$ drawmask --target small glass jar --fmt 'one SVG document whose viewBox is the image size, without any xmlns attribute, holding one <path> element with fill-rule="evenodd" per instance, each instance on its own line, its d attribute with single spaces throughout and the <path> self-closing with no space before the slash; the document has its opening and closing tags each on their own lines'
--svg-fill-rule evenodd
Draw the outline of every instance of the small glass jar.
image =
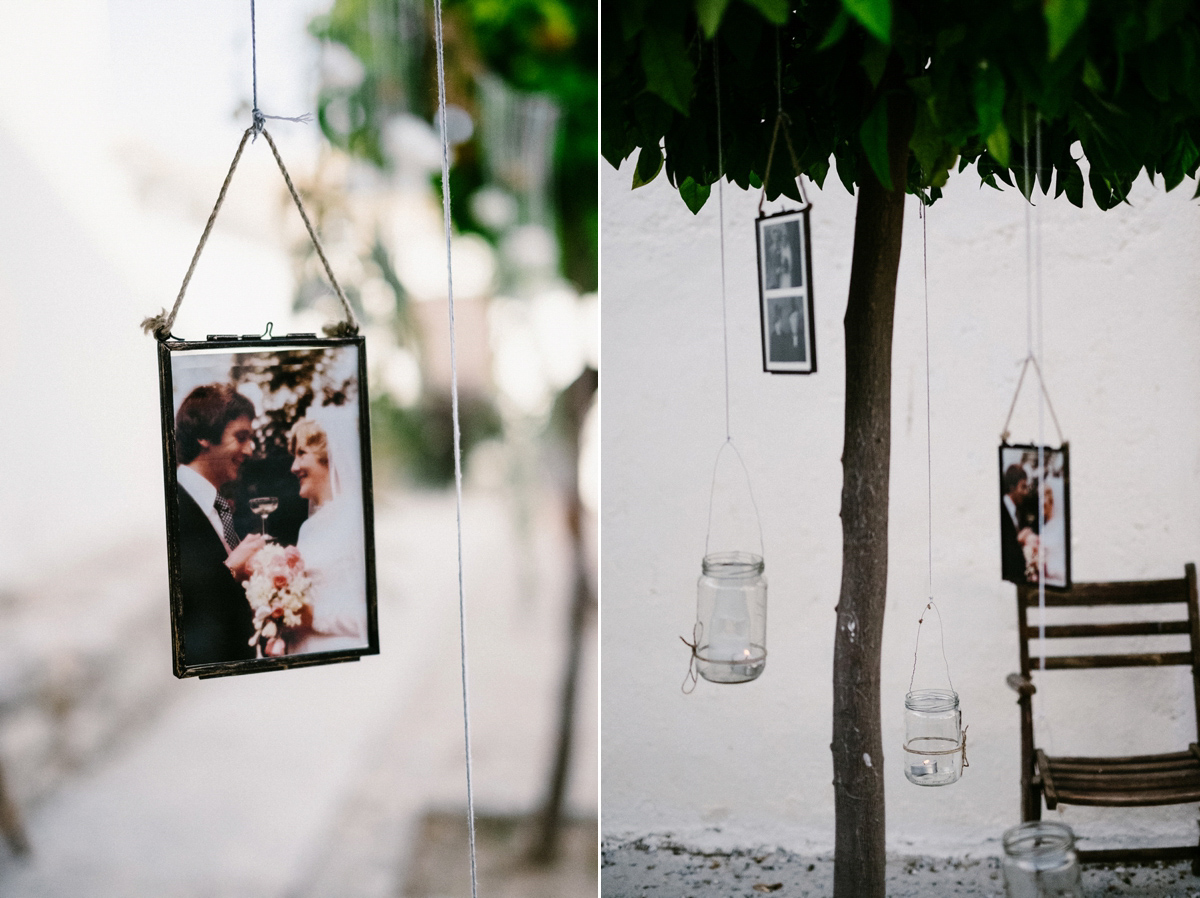
<svg viewBox="0 0 1200 898">
<path fill-rule="evenodd" d="M 958 696 L 953 690 L 915 690 L 906 695 L 905 706 L 906 735 L 903 754 L 905 776 L 912 783 L 924 786 L 940 786 L 956 782 L 961 776 L 965 751 Z"/>
<path fill-rule="evenodd" d="M 742 552 L 724 552 L 705 555 L 697 589 L 697 622 L 695 655 L 697 672 L 708 681 L 719 683 L 742 683 L 756 679 L 763 671 L 766 661 L 766 638 L 767 582 L 763 575 L 764 563 L 760 555 Z"/>
<path fill-rule="evenodd" d="M 1080 868 L 1074 848 L 1074 834 L 1067 825 L 1055 821 L 1037 821 L 1023 823 L 1006 831 L 1003 837 L 1004 856 L 1003 869 L 1008 898 L 1084 898 Z"/>
</svg>

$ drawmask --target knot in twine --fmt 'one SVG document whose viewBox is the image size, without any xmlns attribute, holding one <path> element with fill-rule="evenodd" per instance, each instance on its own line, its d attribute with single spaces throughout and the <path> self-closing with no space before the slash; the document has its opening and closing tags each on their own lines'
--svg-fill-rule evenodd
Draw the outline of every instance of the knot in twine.
<svg viewBox="0 0 1200 898">
<path fill-rule="evenodd" d="M 308 123 L 312 121 L 312 116 L 309 112 L 296 117 L 270 115 L 263 113 L 257 106 L 252 109 L 252 124 L 250 129 L 252 133 L 252 142 L 256 141 L 257 137 L 263 132 L 267 119 L 286 121 L 297 123 Z"/>
</svg>

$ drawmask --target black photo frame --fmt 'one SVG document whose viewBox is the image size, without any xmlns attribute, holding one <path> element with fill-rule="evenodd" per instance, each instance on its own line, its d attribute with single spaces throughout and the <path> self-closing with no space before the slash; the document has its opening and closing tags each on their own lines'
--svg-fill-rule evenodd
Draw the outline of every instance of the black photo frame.
<svg viewBox="0 0 1200 898">
<path fill-rule="evenodd" d="M 1002 443 L 999 448 L 1001 549 L 1001 578 L 1011 582 L 1036 586 L 1041 576 L 1047 589 L 1069 589 L 1072 581 L 1071 562 L 1069 446 L 1065 442 L 1059 447 L 1042 446 L 1045 475 L 1038 470 L 1038 445 Z M 1039 523 L 1038 495 L 1043 495 L 1044 530 Z"/>
<path fill-rule="evenodd" d="M 379 652 L 365 343 L 361 336 L 330 338 L 297 333 L 286 337 L 211 336 L 205 341 L 162 340 L 158 345 L 174 674 L 178 677 L 212 677 L 356 660 Z M 260 531 L 269 535 L 273 550 L 265 552 Z M 206 500 L 220 494 L 206 510 L 196 496 Z"/>
<path fill-rule="evenodd" d="M 764 372 L 808 375 L 817 371 L 809 218 L 809 206 L 801 210 L 790 211 L 759 217 L 756 222 L 760 316 Z"/>
</svg>

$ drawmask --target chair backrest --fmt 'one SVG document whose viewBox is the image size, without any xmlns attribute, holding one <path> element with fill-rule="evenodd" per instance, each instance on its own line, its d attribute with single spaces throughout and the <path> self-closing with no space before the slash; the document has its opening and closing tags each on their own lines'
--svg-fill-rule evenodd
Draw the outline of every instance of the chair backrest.
<svg viewBox="0 0 1200 898">
<path fill-rule="evenodd" d="M 1070 590 L 1046 590 L 1044 603 L 1048 607 L 1183 605 L 1187 611 L 1187 619 L 1141 620 L 1112 623 L 1048 623 L 1044 629 L 1047 642 L 1044 669 L 1049 670 L 1179 665 L 1191 666 L 1198 725 L 1200 721 L 1200 613 L 1198 608 L 1196 567 L 1188 562 L 1182 579 L 1074 584 Z M 1097 637 L 1172 635 L 1187 635 L 1191 641 L 1188 652 L 1124 653 L 1104 652 L 1095 654 L 1051 655 L 1052 640 Z M 1041 655 L 1031 657 L 1030 643 L 1039 641 L 1039 628 L 1036 619 L 1031 622 L 1029 609 L 1037 610 L 1040 601 L 1037 586 L 1018 585 L 1017 594 L 1021 671 L 1026 678 L 1041 667 Z"/>
</svg>

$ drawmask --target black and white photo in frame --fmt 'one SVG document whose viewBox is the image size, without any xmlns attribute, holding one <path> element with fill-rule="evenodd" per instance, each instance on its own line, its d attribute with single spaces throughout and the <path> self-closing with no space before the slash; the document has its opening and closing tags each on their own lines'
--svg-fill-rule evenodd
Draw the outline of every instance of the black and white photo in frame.
<svg viewBox="0 0 1200 898">
<path fill-rule="evenodd" d="M 1051 588 L 1069 588 L 1071 584 L 1069 475 L 1068 445 L 1059 448 L 1043 447 L 1039 463 L 1039 447 L 1032 445 L 1001 445 L 999 451 L 1002 578 L 1014 583 L 1036 585 L 1040 582 Z"/>
<path fill-rule="evenodd" d="M 378 652 L 364 347 L 362 337 L 336 339 L 288 338 L 261 340 L 214 339 L 203 343 L 159 343 L 172 626 L 175 676 L 211 676 L 346 660 Z"/>
<path fill-rule="evenodd" d="M 758 218 L 757 224 L 760 306 L 764 370 L 773 373 L 812 373 L 816 371 L 816 360 L 811 282 L 811 250 L 807 209 Z"/>
</svg>

